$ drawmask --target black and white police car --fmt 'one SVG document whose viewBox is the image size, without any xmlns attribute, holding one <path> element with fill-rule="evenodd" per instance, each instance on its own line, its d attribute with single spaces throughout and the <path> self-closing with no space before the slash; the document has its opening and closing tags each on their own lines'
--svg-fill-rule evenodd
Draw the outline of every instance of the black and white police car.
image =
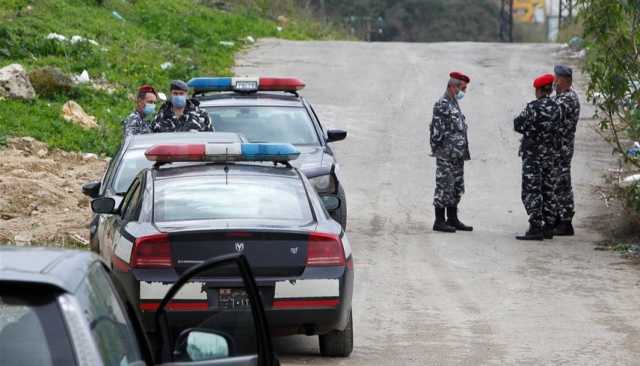
<svg viewBox="0 0 640 366">
<path fill-rule="evenodd" d="M 289 335 L 296 334 L 319 335 L 321 355 L 345 357 L 351 353 L 353 345 L 353 331 L 351 311 L 354 271 L 350 244 L 342 226 L 331 218 L 326 209 L 336 209 L 340 202 L 333 196 L 320 197 L 305 175 L 288 163 L 300 154 L 291 144 L 259 144 L 218 141 L 195 144 L 168 144 L 152 146 L 144 154 L 155 163 L 154 167 L 145 169 L 136 176 L 119 206 L 112 197 L 101 197 L 92 201 L 92 208 L 96 214 L 111 215 L 100 235 L 101 252 L 126 290 L 129 297 L 141 310 L 144 324 L 154 332 L 152 320 L 161 298 L 181 274 L 210 257 L 231 253 L 244 253 L 253 268 L 273 335 Z M 209 273 L 186 285 L 169 308 L 176 312 L 176 325 L 188 327 L 214 314 L 240 314 L 247 310 L 246 292 L 237 288 L 237 274 L 231 270 L 220 270 Z"/>
<path fill-rule="evenodd" d="M 119 283 L 112 280 L 112 273 L 104 261 L 93 253 L 49 248 L 23 248 L 0 246 L 0 365 L 7 366 L 35 365 L 42 366 L 87 366 L 160 365 L 277 366 L 279 362 L 273 352 L 268 324 L 248 262 L 241 254 L 213 258 L 183 273 L 161 302 L 155 321 L 162 331 L 156 342 L 150 344 L 135 308 L 122 293 Z M 210 323 L 187 329 L 176 338 L 169 332 L 172 322 L 172 313 L 166 311 L 184 284 L 215 268 L 226 268 L 231 264 L 240 273 L 238 285 L 245 288 L 251 310 L 243 322 L 236 322 L 229 326 L 210 327 Z"/>
<path fill-rule="evenodd" d="M 306 175 L 321 196 L 333 196 L 341 200 L 338 208 L 330 211 L 331 216 L 346 229 L 347 223 L 347 204 L 344 188 L 340 179 L 340 168 L 330 143 L 346 139 L 347 131 L 334 129 L 325 129 L 311 104 L 297 93 L 306 86 L 301 80 L 294 78 L 274 78 L 270 77 L 252 78 L 209 78 L 203 77 L 190 80 L 188 84 L 193 90 L 194 96 L 200 101 L 200 107 L 207 110 L 210 114 L 215 132 L 231 132 L 238 133 L 247 138 L 249 142 L 288 143 L 293 144 L 301 153 L 300 158 L 291 163 Z"/>
</svg>

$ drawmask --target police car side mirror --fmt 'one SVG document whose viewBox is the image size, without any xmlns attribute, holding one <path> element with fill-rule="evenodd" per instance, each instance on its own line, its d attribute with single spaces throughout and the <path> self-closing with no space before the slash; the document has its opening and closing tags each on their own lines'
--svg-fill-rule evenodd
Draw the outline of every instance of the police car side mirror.
<svg viewBox="0 0 640 366">
<path fill-rule="evenodd" d="M 340 200 L 335 196 L 330 195 L 326 196 L 321 196 L 322 202 L 327 211 L 333 211 L 337 210 L 340 206 Z"/>
<path fill-rule="evenodd" d="M 179 361 L 203 361 L 212 360 L 229 357 L 232 341 L 226 336 L 207 329 L 187 329 L 180 334 L 176 343 L 176 348 L 174 351 L 174 360 Z"/>
<path fill-rule="evenodd" d="M 99 193 L 101 186 L 101 182 L 93 181 L 87 183 L 82 186 L 82 193 L 87 196 L 91 198 L 97 198 L 99 197 Z"/>
<path fill-rule="evenodd" d="M 327 142 L 332 142 L 344 140 L 347 136 L 347 131 L 337 129 L 327 130 Z"/>
<path fill-rule="evenodd" d="M 97 214 L 116 214 L 117 212 L 115 205 L 115 200 L 110 197 L 102 197 L 94 199 L 91 203 L 91 207 L 93 212 Z"/>
</svg>

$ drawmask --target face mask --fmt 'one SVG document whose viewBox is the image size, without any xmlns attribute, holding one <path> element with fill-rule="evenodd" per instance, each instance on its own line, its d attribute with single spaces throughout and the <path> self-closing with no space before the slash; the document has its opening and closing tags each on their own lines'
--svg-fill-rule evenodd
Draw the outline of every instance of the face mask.
<svg viewBox="0 0 640 366">
<path fill-rule="evenodd" d="M 184 108 L 186 105 L 186 96 L 182 95 L 175 95 L 177 96 L 172 96 L 171 101 L 174 107 L 179 108 Z"/>
<path fill-rule="evenodd" d="M 148 103 L 146 104 L 145 104 L 143 113 L 146 116 L 152 115 L 155 111 L 155 104 Z"/>
<path fill-rule="evenodd" d="M 458 100 L 462 100 L 464 98 L 465 94 L 463 91 L 459 90 L 456 95 L 456 99 Z"/>
</svg>

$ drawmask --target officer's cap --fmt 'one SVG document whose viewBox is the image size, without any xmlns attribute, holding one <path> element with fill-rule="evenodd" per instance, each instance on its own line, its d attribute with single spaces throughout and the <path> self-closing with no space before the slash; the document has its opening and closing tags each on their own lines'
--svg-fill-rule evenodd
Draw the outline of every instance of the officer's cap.
<svg viewBox="0 0 640 366">
<path fill-rule="evenodd" d="M 555 80 L 555 79 L 554 75 L 550 74 L 544 74 L 535 79 L 533 85 L 537 90 L 546 86 L 552 85 Z"/>
<path fill-rule="evenodd" d="M 572 69 L 569 67 L 565 65 L 556 65 L 554 69 L 555 74 L 558 76 L 563 77 L 567 77 L 572 78 Z"/>
<path fill-rule="evenodd" d="M 453 79 L 455 79 L 463 81 L 467 83 L 470 83 L 470 78 L 466 75 L 464 73 L 458 72 L 451 72 L 449 76 Z"/>
<path fill-rule="evenodd" d="M 175 90 L 188 91 L 188 86 L 184 81 L 180 80 L 172 80 L 170 84 L 170 90 Z"/>
</svg>

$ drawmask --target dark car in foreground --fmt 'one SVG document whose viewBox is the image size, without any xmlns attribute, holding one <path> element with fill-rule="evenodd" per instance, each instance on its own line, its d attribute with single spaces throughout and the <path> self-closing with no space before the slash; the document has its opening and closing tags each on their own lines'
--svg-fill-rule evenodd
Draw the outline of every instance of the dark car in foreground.
<svg viewBox="0 0 640 366">
<path fill-rule="evenodd" d="M 319 335 L 321 353 L 326 356 L 349 356 L 353 346 L 351 303 L 353 288 L 353 263 L 350 245 L 342 226 L 330 217 L 325 207 L 336 209 L 340 201 L 330 197 L 320 197 L 304 174 L 288 163 L 299 154 L 290 144 L 247 144 L 219 143 L 156 145 L 147 150 L 146 155 L 156 165 L 139 173 L 118 207 L 111 197 L 98 198 L 91 203 L 95 213 L 111 215 L 100 239 L 102 254 L 111 265 L 116 276 L 124 286 L 130 299 L 142 312 L 143 322 L 153 332 L 153 319 L 160 300 L 176 279 L 191 267 L 211 257 L 231 253 L 243 253 L 251 263 L 273 335 Z M 246 293 L 238 287 L 237 272 L 222 268 L 186 285 L 172 309 L 180 312 L 176 324 L 186 327 L 217 313 L 233 316 L 248 311 Z"/>
<path fill-rule="evenodd" d="M 74 366 L 173 365 L 272 366 L 280 365 L 273 352 L 266 319 L 249 265 L 242 255 L 213 258 L 184 272 L 162 300 L 155 320 L 157 327 L 163 330 L 155 342 L 149 343 L 134 306 L 121 293 L 118 282 L 112 280 L 112 274 L 106 263 L 93 253 L 47 248 L 24 248 L 0 246 L 0 366 L 35 365 L 42 366 L 53 365 Z M 195 328 L 187 329 L 176 336 L 171 333 L 173 318 L 171 307 L 184 284 L 205 272 L 230 265 L 237 269 L 247 294 L 252 312 L 243 323 L 237 322 L 231 327 L 210 327 L 211 323 L 201 324 Z M 254 343 L 247 342 L 250 337 Z"/>
<path fill-rule="evenodd" d="M 231 132 L 240 134 L 250 142 L 257 143 L 291 143 L 301 152 L 300 158 L 291 163 L 304 173 L 321 196 L 333 196 L 340 201 L 339 208 L 329 211 L 332 217 L 345 228 L 347 227 L 347 202 L 344 188 L 340 178 L 340 167 L 331 143 L 345 139 L 347 135 L 347 131 L 335 129 L 325 129 L 312 105 L 298 93 L 305 85 L 301 80 L 293 78 L 263 78 L 197 78 L 190 80 L 189 86 L 193 88 L 194 96 L 200 101 L 200 107 L 208 111 L 211 117 L 213 127 L 216 132 Z"/>
</svg>

